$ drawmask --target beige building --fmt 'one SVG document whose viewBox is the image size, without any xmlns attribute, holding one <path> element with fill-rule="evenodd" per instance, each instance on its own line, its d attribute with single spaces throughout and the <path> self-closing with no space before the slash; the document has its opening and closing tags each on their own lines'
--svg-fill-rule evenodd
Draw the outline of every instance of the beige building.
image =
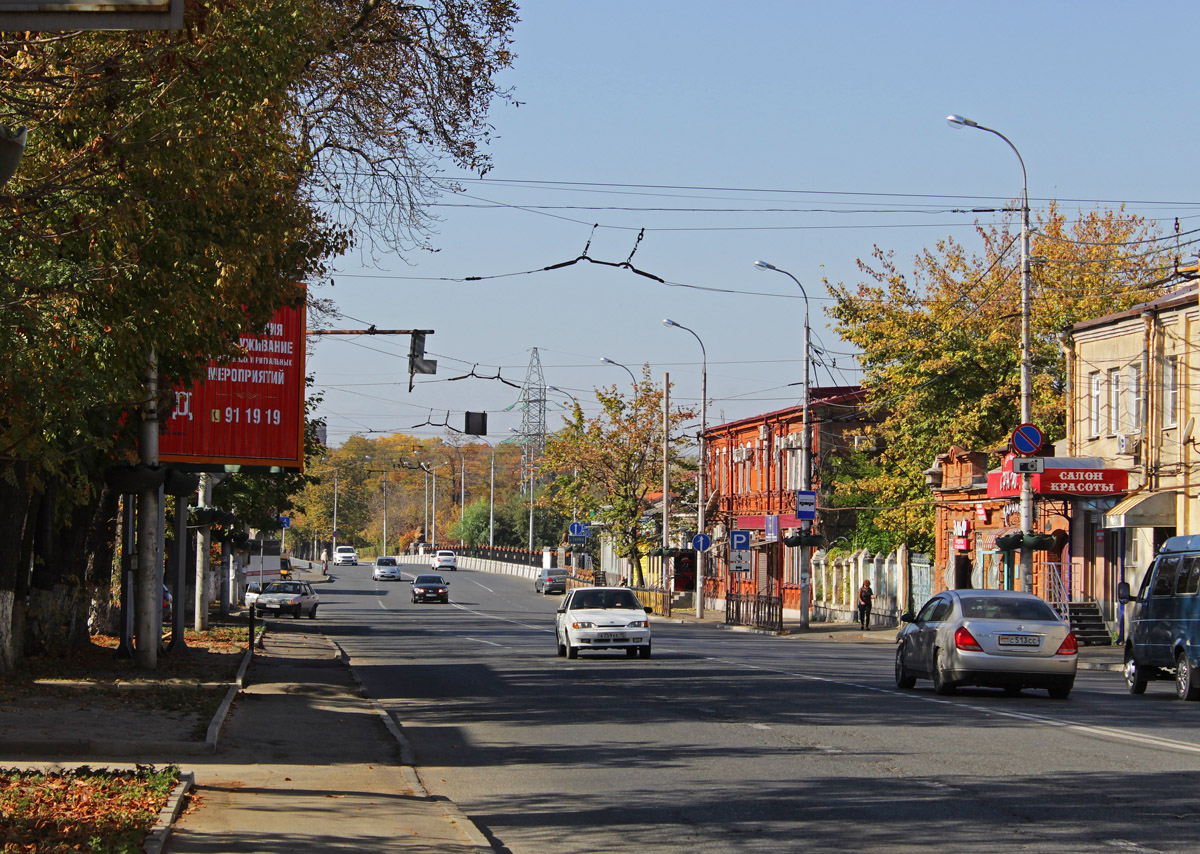
<svg viewBox="0 0 1200 854">
<path fill-rule="evenodd" d="M 1200 395 L 1196 391 L 1200 359 L 1195 354 L 1195 344 L 1200 338 L 1200 306 L 1194 284 L 1128 310 L 1076 324 L 1062 340 L 1067 362 L 1067 437 L 1054 448 L 1057 457 L 1098 457 L 1107 465 L 1128 470 L 1128 491 L 1124 496 L 1075 501 L 1072 512 L 1068 571 L 1075 594 L 1096 601 L 1114 629 L 1120 621 L 1120 610 L 1115 600 L 1116 583 L 1126 580 L 1136 589 L 1159 546 L 1168 536 L 1200 533 L 1200 511 L 1195 490 L 1200 480 L 1200 451 L 1194 434 L 1200 414 Z"/>
</svg>

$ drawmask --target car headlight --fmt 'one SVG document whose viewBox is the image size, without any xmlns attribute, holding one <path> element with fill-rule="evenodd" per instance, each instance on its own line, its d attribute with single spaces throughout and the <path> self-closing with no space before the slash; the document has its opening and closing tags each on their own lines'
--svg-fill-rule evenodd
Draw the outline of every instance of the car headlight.
<svg viewBox="0 0 1200 854">
<path fill-rule="evenodd" d="M 594 624 L 592 622 L 584 621 L 574 621 L 571 625 L 572 628 L 577 629 L 589 629 L 594 628 Z"/>
<path fill-rule="evenodd" d="M 628 628 L 649 628 L 649 622 L 645 620 L 639 620 L 637 621 L 633 621 L 628 624 Z"/>
</svg>

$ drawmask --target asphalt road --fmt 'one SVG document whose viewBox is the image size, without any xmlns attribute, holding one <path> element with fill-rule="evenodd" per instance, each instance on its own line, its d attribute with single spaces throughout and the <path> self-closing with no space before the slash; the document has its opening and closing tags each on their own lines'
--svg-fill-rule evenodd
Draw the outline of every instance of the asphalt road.
<svg viewBox="0 0 1200 854">
<path fill-rule="evenodd" d="M 338 581 L 320 588 L 323 627 L 345 647 L 370 694 L 392 712 L 414 747 L 421 776 L 429 791 L 450 798 L 490 837 L 498 851 L 516 854 L 683 851 L 694 852 L 1193 852 L 1200 844 L 1200 703 L 1177 702 L 1168 683 L 1152 683 L 1146 697 L 1129 697 L 1119 674 L 1081 671 L 1069 701 L 1052 701 L 1041 691 L 1008 698 L 998 691 L 962 689 L 953 697 L 936 697 L 927 681 L 908 692 L 894 688 L 891 646 L 779 638 L 655 620 L 653 659 L 628 659 L 624 654 L 584 653 L 574 662 L 555 656 L 552 615 L 561 597 L 536 595 L 527 580 L 462 570 L 443 574 L 451 581 L 451 604 L 412 604 L 405 582 L 372 582 L 370 566 L 331 569 Z M 426 568 L 415 562 L 404 567 L 408 577 Z"/>
</svg>

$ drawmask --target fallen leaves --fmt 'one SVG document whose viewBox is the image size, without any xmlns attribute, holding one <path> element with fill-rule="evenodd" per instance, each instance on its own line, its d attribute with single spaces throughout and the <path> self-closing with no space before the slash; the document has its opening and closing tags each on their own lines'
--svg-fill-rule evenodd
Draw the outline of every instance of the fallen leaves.
<svg viewBox="0 0 1200 854">
<path fill-rule="evenodd" d="M 89 851 L 116 854 L 141 851 L 143 842 L 179 777 L 177 766 L 139 766 L 132 770 L 94 769 L 86 766 L 70 771 L 47 773 L 34 770 L 0 769 L 0 841 L 3 851 L 59 853 L 64 852 Z"/>
</svg>

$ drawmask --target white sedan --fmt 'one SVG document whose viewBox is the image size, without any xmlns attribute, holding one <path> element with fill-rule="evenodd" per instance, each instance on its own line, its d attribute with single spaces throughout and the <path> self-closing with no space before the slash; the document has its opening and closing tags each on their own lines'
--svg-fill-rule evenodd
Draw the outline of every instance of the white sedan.
<svg viewBox="0 0 1200 854">
<path fill-rule="evenodd" d="M 320 598 L 307 582 L 295 581 L 280 581 L 269 583 L 259 596 L 254 605 L 258 613 L 264 616 L 279 616 L 288 612 L 297 619 L 303 614 L 315 619 Z"/>
<path fill-rule="evenodd" d="M 453 551 L 445 550 L 438 550 L 431 560 L 431 568 L 434 570 L 449 570 L 453 571 L 457 570 L 457 559 L 456 555 Z"/>
<path fill-rule="evenodd" d="M 403 576 L 399 565 L 395 557 L 382 556 L 377 558 L 374 564 L 373 574 L 373 580 L 379 581 L 386 580 L 403 580 Z"/>
<path fill-rule="evenodd" d="M 558 655 L 576 659 L 581 649 L 624 649 L 629 657 L 639 656 L 645 659 L 651 658 L 651 636 L 649 618 L 652 609 L 643 607 L 631 590 L 618 587 L 586 587 L 572 589 L 567 594 L 556 614 L 555 632 Z"/>
</svg>

